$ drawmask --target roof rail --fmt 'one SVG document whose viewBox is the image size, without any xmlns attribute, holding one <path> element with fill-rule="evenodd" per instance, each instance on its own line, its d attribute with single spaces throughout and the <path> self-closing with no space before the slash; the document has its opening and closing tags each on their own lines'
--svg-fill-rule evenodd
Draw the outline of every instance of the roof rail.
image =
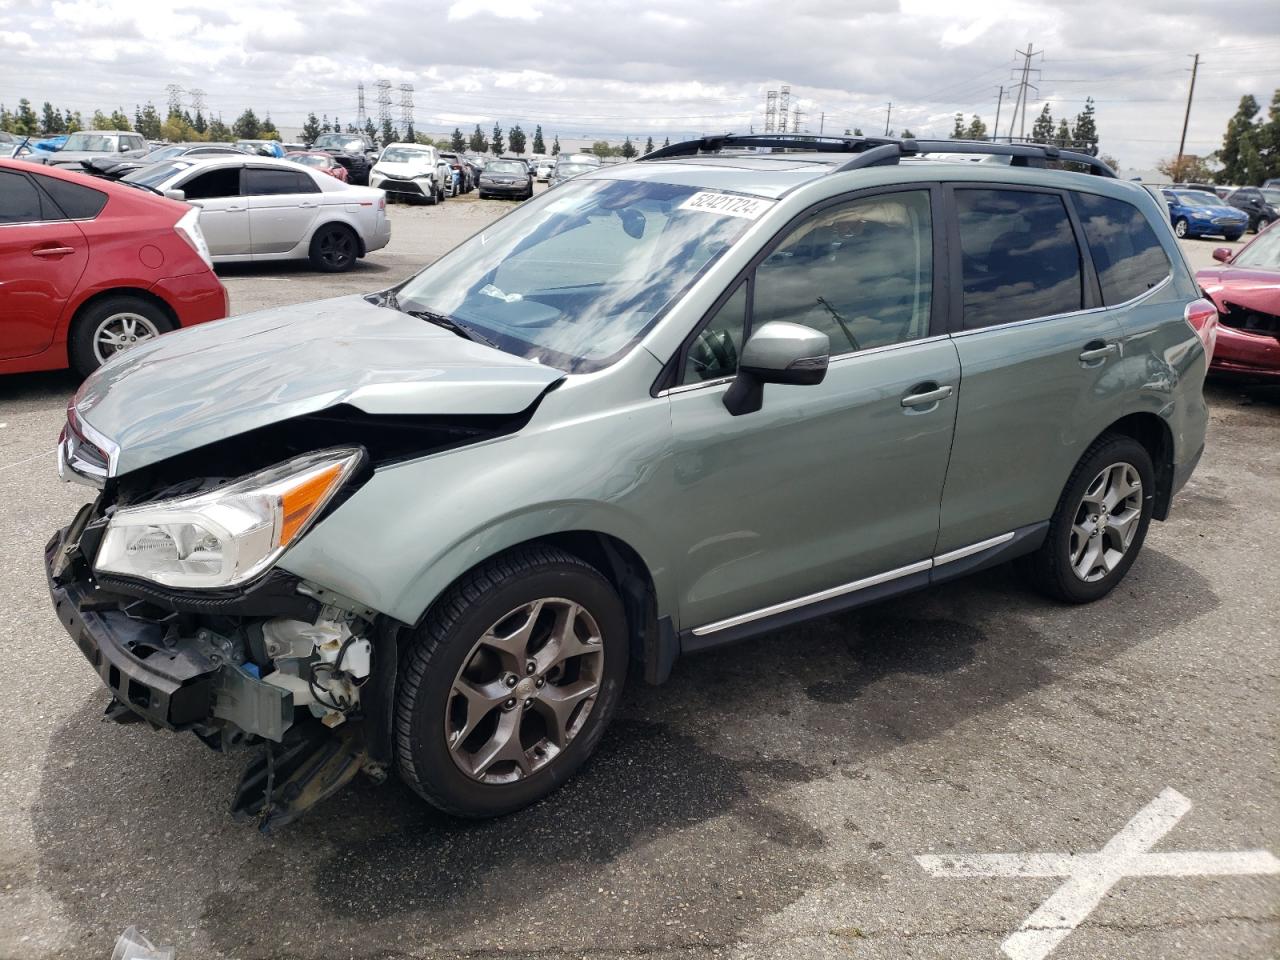
<svg viewBox="0 0 1280 960">
<path fill-rule="evenodd" d="M 1061 149 L 1049 144 L 992 142 L 988 141 L 903 139 L 890 137 L 818 136 L 806 134 L 722 134 L 675 143 L 647 154 L 639 159 L 645 161 L 718 152 L 727 147 L 762 147 L 777 150 L 789 150 L 851 153 L 856 155 L 832 168 L 833 173 L 873 166 L 896 164 L 900 158 L 926 155 L 932 153 L 1008 156 L 1013 166 L 1044 167 L 1050 162 L 1066 162 L 1084 165 L 1095 175 L 1116 179 L 1117 175 L 1108 164 L 1089 154 Z"/>
</svg>

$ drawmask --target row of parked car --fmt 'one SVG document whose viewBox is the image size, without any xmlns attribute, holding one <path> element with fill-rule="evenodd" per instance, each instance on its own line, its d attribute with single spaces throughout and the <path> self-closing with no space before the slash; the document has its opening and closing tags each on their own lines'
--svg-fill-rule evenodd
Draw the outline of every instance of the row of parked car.
<svg viewBox="0 0 1280 960">
<path fill-rule="evenodd" d="M 1207 236 L 1223 236 L 1229 243 L 1238 240 L 1247 231 L 1256 232 L 1280 219 L 1280 181 L 1269 181 L 1262 187 L 1236 187 L 1191 183 L 1178 183 L 1167 186 L 1147 186 L 1148 190 L 1167 205 L 1170 213 L 1170 221 L 1176 235 L 1181 238 L 1193 238 Z"/>
</svg>

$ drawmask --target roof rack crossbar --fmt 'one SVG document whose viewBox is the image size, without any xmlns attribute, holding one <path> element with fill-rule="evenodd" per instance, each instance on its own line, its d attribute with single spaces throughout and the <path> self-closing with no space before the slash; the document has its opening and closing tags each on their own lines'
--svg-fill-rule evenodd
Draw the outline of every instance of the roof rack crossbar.
<svg viewBox="0 0 1280 960">
<path fill-rule="evenodd" d="M 1012 166 L 1045 167 L 1049 161 L 1083 164 L 1095 175 L 1116 178 L 1116 173 L 1106 163 L 1091 155 L 1046 144 L 956 140 L 931 140 L 799 134 L 723 134 L 679 142 L 656 150 L 639 159 L 645 161 L 718 152 L 727 147 L 761 147 L 774 149 L 853 153 L 850 159 L 833 167 L 831 173 L 896 163 L 899 157 L 927 155 L 931 153 L 1008 156 Z"/>
</svg>

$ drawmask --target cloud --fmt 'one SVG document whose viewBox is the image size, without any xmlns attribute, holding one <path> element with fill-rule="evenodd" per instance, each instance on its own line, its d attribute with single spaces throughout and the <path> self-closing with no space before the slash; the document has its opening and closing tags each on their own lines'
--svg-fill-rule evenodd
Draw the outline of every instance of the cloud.
<svg viewBox="0 0 1280 960">
<path fill-rule="evenodd" d="M 455 22 L 486 14 L 502 19 L 513 19 L 533 22 L 542 16 L 541 12 L 532 8 L 526 0 L 458 0 L 448 8 L 447 19 Z"/>
</svg>

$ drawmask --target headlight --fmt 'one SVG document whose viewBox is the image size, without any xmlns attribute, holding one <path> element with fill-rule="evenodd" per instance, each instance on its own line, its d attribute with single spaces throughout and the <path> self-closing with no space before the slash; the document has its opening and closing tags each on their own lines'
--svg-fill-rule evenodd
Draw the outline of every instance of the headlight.
<svg viewBox="0 0 1280 960">
<path fill-rule="evenodd" d="M 362 460 L 363 452 L 358 448 L 334 448 L 302 456 L 205 493 L 122 509 L 113 515 L 94 564 L 96 571 L 144 578 L 171 587 L 201 589 L 231 586 L 251 580 L 274 564 L 289 546 L 300 538 Z"/>
</svg>

